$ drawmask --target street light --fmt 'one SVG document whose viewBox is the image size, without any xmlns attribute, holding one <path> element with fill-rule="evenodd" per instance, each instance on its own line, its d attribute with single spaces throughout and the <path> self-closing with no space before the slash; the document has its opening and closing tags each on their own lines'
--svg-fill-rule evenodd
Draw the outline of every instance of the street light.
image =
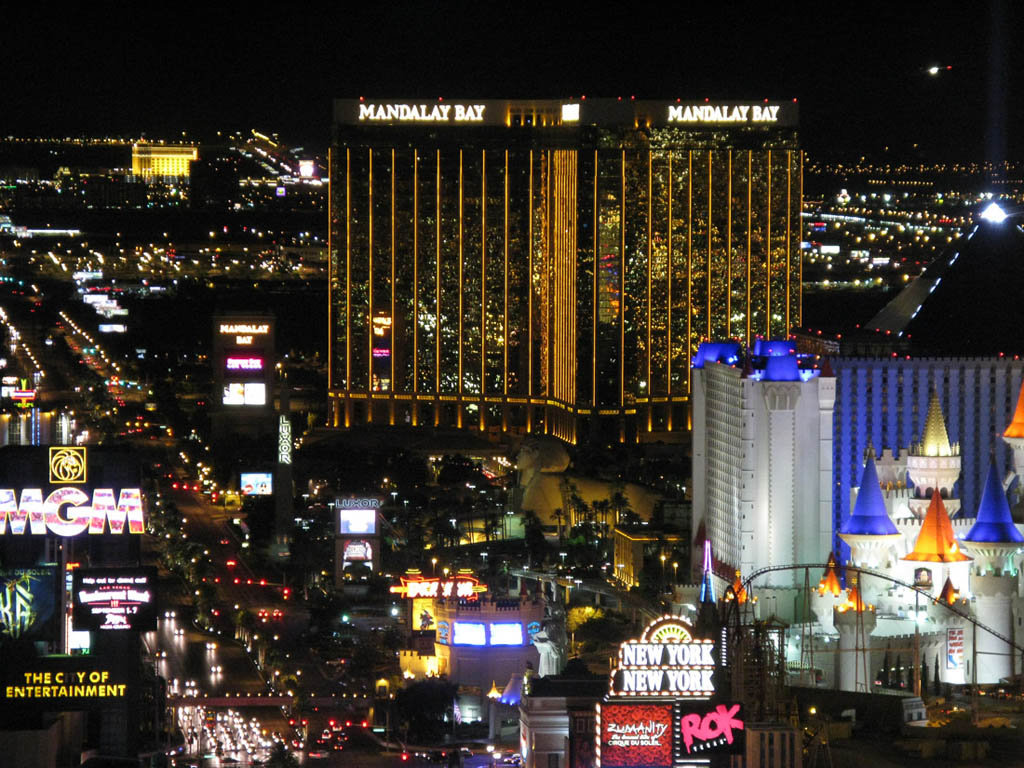
<svg viewBox="0 0 1024 768">
<path fill-rule="evenodd" d="M 437 558 L 432 556 L 431 560 L 432 566 L 432 576 L 436 576 L 436 570 Z"/>
<path fill-rule="evenodd" d="M 673 584 L 677 584 L 678 582 L 677 574 L 678 568 L 678 562 L 674 561 L 673 562 L 674 576 L 674 580 Z"/>
</svg>

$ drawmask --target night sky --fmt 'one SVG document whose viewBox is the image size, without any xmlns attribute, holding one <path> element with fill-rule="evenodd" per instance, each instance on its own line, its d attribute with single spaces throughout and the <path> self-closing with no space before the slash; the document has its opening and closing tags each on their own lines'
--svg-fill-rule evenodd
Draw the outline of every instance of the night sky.
<svg viewBox="0 0 1024 768">
<path fill-rule="evenodd" d="M 1000 155 L 1003 135 L 1012 159 L 1024 153 L 1020 47 L 1014 43 L 1024 13 L 1012 3 L 848 3 L 837 9 L 830 4 L 739 3 L 495 4 L 480 3 L 366 3 L 370 10 L 341 1 L 324 13 L 296 3 L 279 3 L 272 11 L 187 9 L 181 4 L 80 4 L 80 10 L 59 17 L 53 7 L 5 14 L 5 46 L 0 73 L 0 135 L 114 134 L 204 138 L 216 130 L 257 129 L 279 132 L 286 143 L 321 148 L 329 143 L 331 98 L 360 95 L 410 98 L 612 96 L 659 98 L 799 98 L 802 144 L 819 157 L 865 153 L 877 157 L 886 145 L 892 158 L 971 159 Z M 927 73 L 932 64 L 943 67 L 938 77 Z"/>
</svg>

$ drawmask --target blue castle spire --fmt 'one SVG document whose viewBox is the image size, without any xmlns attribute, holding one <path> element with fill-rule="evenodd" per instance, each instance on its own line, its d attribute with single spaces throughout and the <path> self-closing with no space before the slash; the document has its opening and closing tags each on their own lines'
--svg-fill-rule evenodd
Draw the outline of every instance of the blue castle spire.
<svg viewBox="0 0 1024 768">
<path fill-rule="evenodd" d="M 865 535 L 889 535 L 898 534 L 898 530 L 888 515 L 882 495 L 873 458 L 869 457 L 866 462 L 862 476 L 859 491 L 853 512 L 840 528 L 840 534 Z"/>
<path fill-rule="evenodd" d="M 962 538 L 966 541 L 978 542 L 1023 543 L 1024 538 L 1013 522 L 1008 502 L 994 464 L 990 462 L 989 470 L 978 511 L 977 520 L 968 533 Z"/>
</svg>

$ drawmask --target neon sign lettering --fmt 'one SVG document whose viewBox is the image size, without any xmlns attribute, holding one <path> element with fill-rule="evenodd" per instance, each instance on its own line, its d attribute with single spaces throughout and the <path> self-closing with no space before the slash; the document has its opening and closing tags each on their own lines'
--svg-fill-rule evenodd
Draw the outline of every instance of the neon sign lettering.
<svg viewBox="0 0 1024 768">
<path fill-rule="evenodd" d="M 487 590 L 486 585 L 481 585 L 475 577 L 467 576 L 454 579 L 429 578 L 431 579 L 401 577 L 401 584 L 390 588 L 391 592 L 410 599 L 425 598 L 442 598 L 449 599 L 453 597 L 473 601 L 478 599 L 477 594 Z"/>
<path fill-rule="evenodd" d="M 89 496 L 78 487 L 60 487 L 51 492 L 44 500 L 41 489 L 34 488 L 22 489 L 19 500 L 14 489 L 0 489 L 0 535 L 6 534 L 9 520 L 11 535 L 24 535 L 27 526 L 30 535 L 44 535 L 49 532 L 63 537 L 75 536 L 87 531 L 91 534 L 103 534 L 109 525 L 109 533 L 118 534 L 124 533 L 126 521 L 128 533 L 138 535 L 146 532 L 140 489 L 121 489 L 115 505 L 113 489 L 98 488 L 93 491 L 92 504 L 88 506 Z M 62 507 L 66 506 L 66 510 L 62 516 Z"/>
<path fill-rule="evenodd" d="M 442 104 L 430 105 L 422 104 L 359 104 L 358 121 L 444 122 L 482 122 L 486 106 L 482 104 L 469 105 L 455 104 Z"/>
<path fill-rule="evenodd" d="M 734 740 L 734 730 L 744 730 L 744 723 L 738 716 L 741 705 L 735 704 L 728 707 L 721 704 L 713 711 L 701 717 L 699 713 L 684 714 L 680 718 L 680 733 L 688 755 L 692 750 L 696 739 L 705 743 L 696 745 L 698 750 L 724 744 L 732 744 Z"/>
<path fill-rule="evenodd" d="M 239 334 L 264 335 L 269 333 L 269 323 L 263 323 L 257 324 L 249 323 L 221 323 L 218 331 L 222 334 Z"/>
<path fill-rule="evenodd" d="M 626 747 L 658 747 L 662 744 L 661 740 L 669 728 L 668 723 L 660 723 L 653 720 L 642 722 L 621 724 L 613 722 L 609 723 L 607 727 L 608 738 L 606 743 L 611 746 Z"/>
<path fill-rule="evenodd" d="M 772 123 L 778 121 L 779 106 L 741 105 L 679 105 L 668 107 L 667 122 L 692 123 Z"/>
<path fill-rule="evenodd" d="M 225 364 L 227 370 L 235 370 L 258 371 L 263 369 L 263 359 L 252 357 L 228 357 Z"/>
</svg>

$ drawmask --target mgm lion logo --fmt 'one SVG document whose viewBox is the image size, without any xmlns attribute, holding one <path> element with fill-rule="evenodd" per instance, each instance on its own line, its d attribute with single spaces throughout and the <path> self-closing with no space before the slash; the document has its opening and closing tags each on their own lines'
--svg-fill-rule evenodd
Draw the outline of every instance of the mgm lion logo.
<svg viewBox="0 0 1024 768">
<path fill-rule="evenodd" d="M 86 483 L 86 447 L 51 447 L 49 454 L 49 466 L 50 482 L 55 484 Z"/>
</svg>

